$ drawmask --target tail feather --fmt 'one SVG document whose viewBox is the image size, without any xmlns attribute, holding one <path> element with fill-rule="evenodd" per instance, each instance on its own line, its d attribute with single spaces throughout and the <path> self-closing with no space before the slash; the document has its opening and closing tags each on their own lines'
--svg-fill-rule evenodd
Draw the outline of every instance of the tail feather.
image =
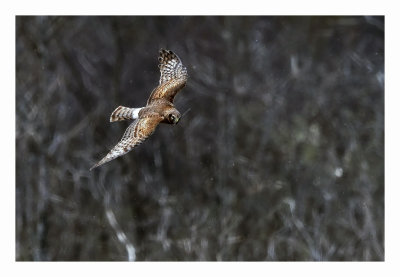
<svg viewBox="0 0 400 277">
<path fill-rule="evenodd" d="M 110 117 L 110 122 L 120 121 L 125 120 L 129 120 L 138 118 L 138 115 L 141 108 L 130 108 L 122 106 L 117 107 L 112 113 Z"/>
</svg>

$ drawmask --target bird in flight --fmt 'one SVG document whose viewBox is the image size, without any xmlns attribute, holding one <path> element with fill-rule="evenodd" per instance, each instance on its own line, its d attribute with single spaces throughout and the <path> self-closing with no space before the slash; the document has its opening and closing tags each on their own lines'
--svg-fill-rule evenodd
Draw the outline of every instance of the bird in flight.
<svg viewBox="0 0 400 277">
<path fill-rule="evenodd" d="M 186 84 L 188 78 L 187 69 L 183 65 L 178 56 L 170 50 L 161 49 L 159 52 L 159 66 L 161 74 L 158 86 L 152 91 L 145 107 L 137 108 L 131 108 L 120 106 L 113 111 L 110 117 L 110 122 L 135 119 L 130 125 L 129 125 L 120 141 L 112 148 L 108 154 L 91 168 L 91 170 L 129 152 L 136 146 L 140 144 L 154 132 L 159 123 L 176 124 L 180 121 L 181 115 L 178 110 L 174 107 L 173 102 L 175 96 Z"/>
</svg>

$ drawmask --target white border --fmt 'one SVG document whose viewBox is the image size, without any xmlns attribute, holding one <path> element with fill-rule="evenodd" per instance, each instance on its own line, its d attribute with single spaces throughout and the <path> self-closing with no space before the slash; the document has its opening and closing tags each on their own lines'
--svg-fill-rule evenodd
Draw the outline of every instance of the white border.
<svg viewBox="0 0 400 277">
<path fill-rule="evenodd" d="M 5 129 L 1 134 L 2 145 L 5 149 L 1 170 L 2 176 L 6 176 L 1 195 L 1 254 L 2 272 L 10 272 L 14 275 L 24 274 L 30 276 L 69 276 L 73 274 L 80 276 L 86 274 L 101 276 L 111 276 L 119 273 L 135 276 L 169 275 L 180 276 L 228 275 L 241 276 L 264 276 L 268 275 L 283 276 L 303 274 L 309 276 L 347 276 L 355 274 L 359 276 L 393 276 L 399 259 L 398 251 L 399 243 L 399 186 L 397 172 L 399 149 L 398 119 L 399 101 L 398 69 L 400 48 L 398 36 L 399 23 L 395 0 L 388 4 L 384 1 L 273 1 L 261 5 L 262 1 L 242 1 L 240 6 L 229 1 L 221 2 L 207 0 L 192 3 L 188 1 L 141 1 L 88 1 L 55 1 L 16 1 L 1 5 L 1 30 L 2 40 L 1 59 L 2 63 L 1 70 L 2 87 L 1 94 L 2 112 L 5 123 Z M 71 263 L 45 263 L 15 262 L 15 15 L 28 15 L 26 14 L 39 15 L 99 15 L 119 14 L 126 15 L 173 15 L 177 14 L 198 15 L 317 15 L 385 15 L 385 196 L 385 262 L 307 263 L 268 262 L 216 263 L 191 262 L 175 263 L 87 263 L 83 262 Z"/>
</svg>

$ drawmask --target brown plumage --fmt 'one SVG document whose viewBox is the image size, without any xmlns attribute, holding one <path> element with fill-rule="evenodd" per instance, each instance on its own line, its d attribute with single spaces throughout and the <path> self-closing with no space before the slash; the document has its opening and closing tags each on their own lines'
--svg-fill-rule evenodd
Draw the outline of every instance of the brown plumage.
<svg viewBox="0 0 400 277">
<path fill-rule="evenodd" d="M 139 108 L 131 108 L 120 106 L 114 110 L 110 117 L 110 122 L 135 119 L 126 130 L 122 138 L 111 150 L 105 157 L 93 166 L 90 170 L 95 168 L 116 158 L 125 154 L 141 143 L 154 132 L 159 123 L 177 124 L 181 116 L 178 110 L 176 110 L 173 104 L 174 96 L 185 86 L 188 76 L 187 71 L 178 56 L 169 50 L 160 49 L 159 66 L 161 74 L 159 85 L 152 92 L 145 107 Z"/>
</svg>

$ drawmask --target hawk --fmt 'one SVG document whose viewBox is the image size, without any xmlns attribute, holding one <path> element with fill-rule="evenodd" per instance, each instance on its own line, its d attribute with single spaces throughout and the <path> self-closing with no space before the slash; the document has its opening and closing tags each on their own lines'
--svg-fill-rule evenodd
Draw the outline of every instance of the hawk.
<svg viewBox="0 0 400 277">
<path fill-rule="evenodd" d="M 110 117 L 110 122 L 135 119 L 130 125 L 129 125 L 120 141 L 112 148 L 108 154 L 91 168 L 91 170 L 129 152 L 136 146 L 140 144 L 154 132 L 159 123 L 176 124 L 180 121 L 181 115 L 178 110 L 174 107 L 173 102 L 175 96 L 186 84 L 188 78 L 187 69 L 183 65 L 178 56 L 170 50 L 161 49 L 159 52 L 159 66 L 161 74 L 158 86 L 152 91 L 145 107 L 137 108 L 131 108 L 120 106 L 113 111 Z"/>
</svg>

